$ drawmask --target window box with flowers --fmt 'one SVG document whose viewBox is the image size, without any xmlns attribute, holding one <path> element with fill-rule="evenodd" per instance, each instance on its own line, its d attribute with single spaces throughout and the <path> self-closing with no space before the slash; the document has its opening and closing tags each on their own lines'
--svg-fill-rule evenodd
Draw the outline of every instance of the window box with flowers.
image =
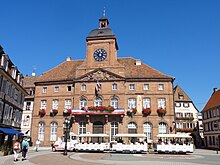
<svg viewBox="0 0 220 165">
<path fill-rule="evenodd" d="M 58 110 L 56 109 L 51 109 L 50 114 L 50 116 L 55 116 L 58 112 Z"/>
<path fill-rule="evenodd" d="M 163 108 L 161 107 L 157 109 L 158 116 L 162 117 L 165 116 L 167 111 L 166 112 L 166 108 Z"/>
<path fill-rule="evenodd" d="M 135 108 L 130 108 L 132 109 L 128 109 L 127 114 L 128 116 L 133 117 L 133 114 L 134 116 L 137 112 L 137 109 Z"/>
<path fill-rule="evenodd" d="M 64 109 L 63 114 L 64 116 L 68 116 L 72 114 L 72 109 Z"/>
<path fill-rule="evenodd" d="M 151 109 L 149 108 L 143 108 L 142 111 L 143 116 L 145 117 L 151 114 Z"/>
<path fill-rule="evenodd" d="M 46 115 L 46 109 L 40 109 L 39 113 L 40 117 L 42 117 Z"/>
<path fill-rule="evenodd" d="M 115 108 L 109 105 L 107 106 L 91 106 L 87 108 L 83 107 L 82 106 L 81 110 L 89 111 L 104 112 L 112 112 L 116 109 Z"/>
<path fill-rule="evenodd" d="M 193 132 L 194 129 L 192 128 L 176 128 L 176 132 L 180 132 L 189 133 Z"/>
</svg>

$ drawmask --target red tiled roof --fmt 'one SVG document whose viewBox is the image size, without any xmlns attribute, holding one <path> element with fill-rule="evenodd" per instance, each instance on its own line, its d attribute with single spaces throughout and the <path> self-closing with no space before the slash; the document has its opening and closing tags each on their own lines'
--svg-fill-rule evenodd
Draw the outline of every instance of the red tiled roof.
<svg viewBox="0 0 220 165">
<path fill-rule="evenodd" d="M 77 67 L 81 65 L 83 61 L 81 60 L 73 60 L 71 61 L 66 61 L 55 67 L 39 76 L 37 80 L 37 82 L 52 81 L 71 80 L 73 80 L 75 77 L 75 72 Z"/>
<path fill-rule="evenodd" d="M 136 60 L 132 58 L 118 58 L 119 63 L 123 64 L 125 67 L 125 77 L 128 78 L 173 78 L 170 76 L 168 76 L 147 65 L 143 63 L 140 65 L 135 65 Z"/>
<path fill-rule="evenodd" d="M 203 112 L 204 112 L 210 109 L 220 105 L 220 90 L 219 90 L 215 92 L 214 92 L 206 104 L 202 111 Z"/>
<path fill-rule="evenodd" d="M 33 84 L 36 82 L 37 78 L 37 76 L 25 76 L 23 80 L 23 87 L 25 88 L 32 87 L 36 86 Z"/>
<path fill-rule="evenodd" d="M 73 60 L 71 61 L 66 61 L 48 71 L 44 73 L 40 76 L 38 76 L 37 81 L 38 82 L 58 81 L 67 80 L 73 80 L 77 77 L 75 77 L 75 73 L 77 69 L 83 62 L 83 60 Z M 155 78 L 170 79 L 174 79 L 170 76 L 168 76 L 154 69 L 147 65 L 142 63 L 141 65 L 135 65 L 136 60 L 132 58 L 118 58 L 119 63 L 120 63 L 125 66 L 125 78 Z"/>
</svg>

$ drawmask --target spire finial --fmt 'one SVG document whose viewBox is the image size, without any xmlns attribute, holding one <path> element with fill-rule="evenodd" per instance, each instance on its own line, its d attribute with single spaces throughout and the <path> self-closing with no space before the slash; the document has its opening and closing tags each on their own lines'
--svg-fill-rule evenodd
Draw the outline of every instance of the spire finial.
<svg viewBox="0 0 220 165">
<path fill-rule="evenodd" d="M 105 6 L 103 12 L 103 17 L 105 17 L 106 13 Z"/>
</svg>

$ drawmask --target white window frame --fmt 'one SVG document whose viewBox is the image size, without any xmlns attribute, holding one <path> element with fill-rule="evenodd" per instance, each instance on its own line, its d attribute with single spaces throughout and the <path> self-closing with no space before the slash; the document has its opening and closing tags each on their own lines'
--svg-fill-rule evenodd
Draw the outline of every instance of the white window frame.
<svg viewBox="0 0 220 165">
<path fill-rule="evenodd" d="M 94 101 L 94 106 L 102 106 L 102 98 L 100 97 L 96 97 Z"/>
<path fill-rule="evenodd" d="M 79 109 L 80 108 L 81 109 L 83 107 L 87 107 L 87 100 L 85 98 L 81 98 L 80 101 Z"/>
<path fill-rule="evenodd" d="M 79 128 L 78 132 L 79 136 L 81 134 L 86 134 L 86 122 L 83 121 L 79 123 Z"/>
<path fill-rule="evenodd" d="M 150 108 L 151 106 L 151 99 L 149 98 L 144 98 L 143 101 L 143 107 L 146 108 Z"/>
<path fill-rule="evenodd" d="M 111 137 L 110 141 L 116 140 L 114 139 L 114 135 L 118 134 L 119 129 L 118 122 L 111 122 L 111 130 L 110 128 L 111 132 L 111 136 L 110 139 Z"/>
<path fill-rule="evenodd" d="M 82 84 L 81 89 L 82 91 L 86 91 L 86 84 Z"/>
<path fill-rule="evenodd" d="M 58 99 L 54 99 L 52 104 L 52 108 L 58 110 L 59 100 Z"/>
<path fill-rule="evenodd" d="M 128 107 L 129 109 L 134 108 L 136 108 L 136 99 L 134 98 L 129 98 L 128 101 Z"/>
<path fill-rule="evenodd" d="M 167 132 L 167 124 L 163 122 L 161 122 L 160 124 L 159 122 L 158 129 L 158 134 L 166 134 Z"/>
<path fill-rule="evenodd" d="M 115 83 L 113 84 L 112 85 L 112 90 L 117 90 L 118 88 L 117 89 L 117 84 Z"/>
<path fill-rule="evenodd" d="M 70 99 L 65 99 L 64 108 L 65 109 L 71 109 L 72 107 L 72 100 Z"/>
<path fill-rule="evenodd" d="M 59 86 L 55 86 L 54 88 L 54 92 L 57 92 L 55 93 L 59 92 Z"/>
<path fill-rule="evenodd" d="M 149 84 L 144 84 L 144 90 L 149 90 Z"/>
<path fill-rule="evenodd" d="M 45 100 L 41 100 L 41 104 L 40 109 L 46 109 L 47 101 Z"/>
<path fill-rule="evenodd" d="M 158 84 L 158 90 L 161 90 L 159 91 L 164 90 L 164 84 Z"/>
<path fill-rule="evenodd" d="M 164 98 L 158 98 L 158 108 L 166 108 L 166 99 Z"/>
<path fill-rule="evenodd" d="M 50 125 L 50 130 L 51 128 L 50 135 L 50 141 L 56 141 L 57 139 L 57 123 L 56 122 L 52 122 Z"/>
<path fill-rule="evenodd" d="M 115 97 L 111 99 L 111 101 L 110 105 L 116 109 L 118 108 L 118 98 Z"/>
<path fill-rule="evenodd" d="M 129 84 L 129 90 L 135 90 L 135 84 Z"/>
<path fill-rule="evenodd" d="M 143 125 L 144 135 L 145 133 L 148 140 L 151 139 L 152 139 L 152 124 L 149 122 L 145 122 Z"/>
<path fill-rule="evenodd" d="M 43 87 L 43 93 L 47 93 L 47 87 Z"/>
<path fill-rule="evenodd" d="M 41 122 L 37 125 L 39 126 L 38 131 L 38 138 L 40 141 L 44 141 L 45 131 L 45 123 Z"/>
</svg>

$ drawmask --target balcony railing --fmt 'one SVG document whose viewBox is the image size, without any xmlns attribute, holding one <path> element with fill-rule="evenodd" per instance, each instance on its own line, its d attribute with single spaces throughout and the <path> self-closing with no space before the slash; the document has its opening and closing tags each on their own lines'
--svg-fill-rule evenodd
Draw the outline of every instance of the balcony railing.
<svg viewBox="0 0 220 165">
<path fill-rule="evenodd" d="M 176 115 L 176 120 L 194 120 L 194 117 L 193 116 L 187 117 L 177 117 Z"/>
</svg>

